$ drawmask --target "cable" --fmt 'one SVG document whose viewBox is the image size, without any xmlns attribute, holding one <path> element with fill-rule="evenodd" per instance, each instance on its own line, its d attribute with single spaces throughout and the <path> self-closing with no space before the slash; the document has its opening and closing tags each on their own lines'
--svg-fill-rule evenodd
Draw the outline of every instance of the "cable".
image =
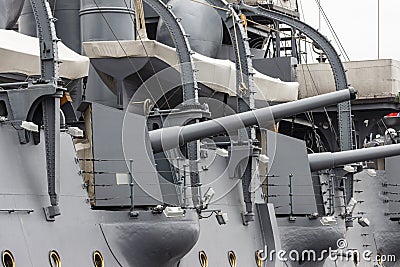
<svg viewBox="0 0 400 267">
<path fill-rule="evenodd" d="M 96 0 L 92 0 L 98 9 L 108 27 L 124 53 L 128 60 L 128 61 L 133 68 L 136 69 L 135 66 L 128 55 L 126 51 L 122 45 L 116 34 L 109 23 L 107 19 L 104 15 L 99 6 Z M 142 83 L 152 99 L 155 105 L 157 105 L 157 104 L 154 98 L 146 84 L 141 76 L 139 72 L 137 74 Z"/>
<path fill-rule="evenodd" d="M 101 224 L 99 224 L 100 230 L 102 234 L 108 248 L 110 252 L 114 258 L 116 262 L 117 262 L 120 267 L 123 267 L 121 263 L 120 263 L 118 259 L 112 250 L 110 245 L 109 244 L 104 232 L 102 228 Z"/>
<path fill-rule="evenodd" d="M 196 0 L 190 0 L 190 1 L 200 4 L 211 7 L 213 7 L 213 8 L 225 11 L 230 12 L 231 10 L 214 5 L 208 3 L 204 3 Z"/>
<path fill-rule="evenodd" d="M 244 86 L 244 79 L 242 65 L 240 56 L 239 51 L 239 47 L 237 34 L 236 29 L 236 22 L 233 11 L 232 13 L 232 17 L 234 33 L 236 48 L 238 61 L 240 70 L 241 80 L 242 86 L 240 86 L 238 87 L 244 90 L 242 92 L 244 96 L 245 94 L 245 88 L 241 88 Z"/>
<path fill-rule="evenodd" d="M 57 0 L 54 0 L 53 11 L 53 17 L 55 15 L 55 11 L 57 2 Z"/>
<path fill-rule="evenodd" d="M 323 16 L 336 42 L 337 43 L 340 50 L 344 55 L 344 56 L 347 61 L 351 61 L 350 60 L 342 44 L 330 22 L 330 21 L 327 16 L 319 1 L 317 0 L 314 1 L 317 3 L 317 4 L 321 13 Z"/>
<path fill-rule="evenodd" d="M 339 145 L 339 141 L 335 128 L 333 126 L 332 121 L 325 107 L 323 108 L 327 118 L 329 125 L 330 128 L 333 133 L 337 144 Z M 317 93 L 318 94 L 320 94 L 317 86 L 315 81 L 313 77 L 310 69 L 308 64 L 302 64 L 305 65 L 307 67 L 307 71 L 309 72 L 312 83 L 314 86 Z"/>
<path fill-rule="evenodd" d="M 133 18 L 131 13 L 130 12 L 130 17 L 134 26 L 135 30 L 136 28 L 136 33 L 141 43 L 147 58 L 149 58 L 149 62 L 158 83 L 165 99 L 168 109 L 171 109 L 167 98 L 157 74 L 154 66 L 150 58 L 148 53 L 141 36 L 140 35 L 137 29 L 137 27 L 135 27 L 135 23 L 136 25 L 134 18 Z M 123 0 L 127 9 L 129 9 L 128 5 L 126 1 L 127 0 Z"/>
<path fill-rule="evenodd" d="M 292 37 L 296 39 L 302 39 L 299 37 L 294 36 L 294 37 L 290 34 L 284 32 L 274 28 L 260 23 L 253 20 L 247 18 L 247 21 L 260 26 L 265 27 L 269 30 L 272 31 L 279 33 L 287 37 Z M 306 40 L 303 41 L 310 43 L 311 45 L 313 42 Z"/>
</svg>

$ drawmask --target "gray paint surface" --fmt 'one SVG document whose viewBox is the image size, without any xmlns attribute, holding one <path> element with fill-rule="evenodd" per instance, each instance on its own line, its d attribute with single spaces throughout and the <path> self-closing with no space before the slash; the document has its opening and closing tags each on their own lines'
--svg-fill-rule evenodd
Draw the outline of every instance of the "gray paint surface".
<svg viewBox="0 0 400 267">
<path fill-rule="evenodd" d="M 172 12 L 179 18 L 182 25 L 189 37 L 188 38 L 191 48 L 196 52 L 209 57 L 216 57 L 219 48 L 222 44 L 222 34 L 223 32 L 221 19 L 219 15 L 214 11 L 212 7 L 205 5 L 206 1 L 202 0 L 198 3 L 184 0 L 171 0 L 166 4 L 171 7 Z M 158 24 L 157 35 L 157 40 L 174 48 L 174 43 L 171 36 L 161 19 Z"/>
<path fill-rule="evenodd" d="M 386 193 L 386 198 L 388 202 L 389 209 L 388 213 L 390 213 L 389 218 L 396 220 L 400 220 L 400 167 L 399 163 L 400 159 L 400 155 L 396 157 L 388 158 L 385 159 L 385 166 L 387 178 L 387 186 L 381 189 Z"/>
<path fill-rule="evenodd" d="M 1 126 L 0 131 L 2 152 L 0 152 L 4 174 L 0 178 L 3 191 L 1 204 L 6 210 L 32 208 L 34 213 L 0 213 L 0 227 L 10 230 L 1 234 L 5 249 L 12 249 L 18 259 L 18 264 L 24 266 L 48 266 L 47 252 L 54 247 L 59 251 L 65 264 L 75 266 L 91 266 L 91 253 L 96 247 L 102 251 L 106 259 L 106 266 L 119 266 L 111 254 L 116 248 L 119 254 L 116 259 L 124 266 L 141 266 L 145 263 L 150 266 L 176 266 L 177 262 L 196 242 L 199 229 L 197 223 L 196 214 L 192 211 L 186 218 L 167 221 L 162 214 L 155 215 L 150 212 L 141 211 L 138 219 L 130 220 L 127 211 L 92 211 L 86 201 L 87 196 L 82 187 L 81 177 L 77 175 L 78 169 L 74 160 L 74 152 L 70 137 L 61 134 L 61 183 L 61 203 L 63 214 L 56 223 L 45 222 L 40 208 L 48 205 L 45 176 L 44 150 L 42 145 L 34 147 L 30 144 L 19 146 L 14 129 Z M 198 266 L 198 250 L 203 249 L 209 253 L 211 266 L 227 266 L 227 251 L 233 249 L 237 254 L 239 266 L 248 266 L 250 262 L 254 262 L 254 251 L 262 248 L 264 239 L 260 225 L 265 221 L 260 214 L 258 220 L 248 226 L 242 226 L 240 213 L 243 209 L 242 189 L 239 181 L 227 176 L 225 172 L 226 163 L 224 158 L 214 158 L 212 163 L 204 162 L 210 168 L 204 168 L 203 178 L 206 186 L 218 179 L 213 185 L 218 193 L 218 199 L 209 207 L 227 210 L 232 220 L 225 226 L 218 226 L 214 218 L 201 220 L 202 233 L 196 246 L 182 262 L 180 266 Z M 279 220 L 283 248 L 310 248 L 319 249 L 334 245 L 337 238 L 342 237 L 341 226 L 328 228 L 317 226 L 318 222 L 302 218 L 292 225 L 284 218 Z M 386 221 L 387 217 L 377 223 L 376 231 L 368 233 L 375 237 L 365 242 L 370 246 L 373 241 L 386 253 L 397 253 L 398 223 Z M 122 142 L 127 145 L 128 151 L 141 156 L 151 150 L 149 142 L 144 141 L 146 133 L 137 134 L 135 127 L 143 130 L 146 124 L 141 120 L 132 119 L 134 127 L 128 127 L 127 134 L 128 140 Z M 371 202 L 366 209 L 368 214 L 374 214 L 379 210 L 377 218 L 382 219 L 381 213 L 388 205 L 382 205 L 384 199 L 379 191 L 378 197 L 372 197 L 386 177 L 373 180 L 364 179 L 368 182 L 363 189 Z M 96 131 L 100 129 L 97 144 L 106 143 L 115 149 L 114 143 L 120 139 L 110 141 L 110 133 L 114 133 L 113 125 L 104 125 L 100 122 Z M 103 163 L 95 165 L 98 170 L 126 170 L 126 166 L 107 166 Z M 98 149 L 102 155 L 118 155 L 120 150 L 107 149 L 99 144 Z M 138 177 L 143 178 L 140 171 L 149 172 L 149 166 L 140 164 L 139 159 L 137 171 Z M 297 148 L 293 158 L 305 159 Z M 270 216 L 268 224 L 273 224 L 274 216 L 269 209 Z M 112 114 L 108 114 L 103 116 L 114 122 Z M 285 158 L 279 161 L 282 166 L 286 167 Z M 388 180 L 395 181 L 395 176 L 390 176 Z M 356 235 L 360 235 L 366 230 L 359 230 Z M 144 149 L 136 150 L 138 143 L 142 149 L 144 144 Z M 95 96 L 99 91 L 92 91 Z M 43 246 L 36 246 L 39 241 Z M 153 169 L 151 178 L 155 177 Z M 107 126 L 113 130 L 108 131 Z"/>
<path fill-rule="evenodd" d="M 15 130 L 10 126 L 0 125 L 0 153 L 2 174 L 0 178 L 2 185 L 0 192 L 0 214 L 0 223 L 2 240 L 0 250 L 11 250 L 16 260 L 17 266 L 36 267 L 49 266 L 48 253 L 54 249 L 60 254 L 63 266 L 93 266 L 92 253 L 98 249 L 103 255 L 105 262 L 105 266 L 127 266 L 140 267 L 144 265 L 135 263 L 134 256 L 126 253 L 117 259 L 112 255 L 116 248 L 107 241 L 119 237 L 121 233 L 119 225 L 126 223 L 128 231 L 139 233 L 144 225 L 157 225 L 158 231 L 169 236 L 171 240 L 182 240 L 182 233 L 186 233 L 187 241 L 178 245 L 176 242 L 163 242 L 163 235 L 157 235 L 149 241 L 148 235 L 137 235 L 132 240 L 126 235 L 125 246 L 137 251 L 152 242 L 155 250 L 173 251 L 175 264 L 159 265 L 158 259 L 152 254 L 143 254 L 142 258 L 152 266 L 161 266 L 170 267 L 175 266 L 181 255 L 188 251 L 196 240 L 198 235 L 197 216 L 195 212 L 187 211 L 186 217 L 174 218 L 167 218 L 162 214 L 155 215 L 148 211 L 141 211 L 137 219 L 129 219 L 128 210 L 110 211 L 92 210 L 87 199 L 87 195 L 82 186 L 83 182 L 82 177 L 78 175 L 79 167 L 75 160 L 76 155 L 71 137 L 63 132 L 60 136 L 61 150 L 61 181 L 60 206 L 62 213 L 55 222 L 47 222 L 42 208 L 48 204 L 44 143 L 36 146 L 32 144 L 19 145 L 18 137 Z M 19 210 L 34 210 L 29 214 Z M 107 230 L 102 230 L 102 225 L 107 225 Z M 16 210 L 10 213 L 6 210 Z"/>
<path fill-rule="evenodd" d="M 81 42 L 98 41 L 134 40 L 135 36 L 135 29 L 134 24 L 135 19 L 133 13 L 133 6 L 132 1 L 118 1 L 96 0 L 95 2 L 91 0 L 81 0 L 81 8 L 79 14 L 80 18 L 81 36 Z M 110 92 L 106 85 L 108 77 L 100 75 L 92 66 L 90 66 L 86 94 L 86 100 L 93 101 L 113 107 L 120 107 L 114 94 Z"/>
<path fill-rule="evenodd" d="M 146 140 L 146 122 L 144 117 L 136 114 L 128 113 L 109 107 L 100 104 L 92 103 L 92 113 L 93 155 L 95 160 L 111 160 L 94 162 L 96 203 L 97 206 L 130 206 L 130 189 L 129 185 L 117 185 L 116 173 L 125 174 L 129 173 L 130 165 L 129 160 L 133 159 L 132 163 L 134 180 L 135 195 L 134 199 L 136 204 L 140 206 L 147 205 L 152 206 L 161 203 L 163 199 L 156 169 L 155 170 L 153 156 L 149 152 L 149 144 Z"/>
<path fill-rule="evenodd" d="M 270 162 L 268 168 L 268 198 L 269 202 L 273 203 L 276 208 L 276 214 L 281 215 L 287 215 L 291 213 L 301 215 L 308 215 L 317 212 L 313 186 L 307 155 L 306 147 L 304 142 L 296 139 L 269 131 L 267 135 L 267 151 Z M 289 195 L 290 191 L 290 179 L 292 184 L 292 190 L 293 198 L 291 199 Z"/>
<path fill-rule="evenodd" d="M 181 261 L 180 267 L 187 267 L 200 266 L 199 259 L 199 252 L 204 250 L 208 257 L 209 267 L 229 266 L 228 257 L 228 252 L 232 251 L 236 254 L 237 262 L 237 266 L 255 266 L 255 252 L 260 249 L 264 249 L 263 237 L 257 212 L 255 222 L 250 222 L 248 226 L 243 225 L 241 213 L 245 211 L 242 191 L 242 184 L 240 179 L 229 177 L 227 167 L 230 161 L 216 154 L 214 149 L 207 150 L 208 157 L 200 160 L 200 179 L 202 182 L 202 191 L 204 192 L 211 186 L 215 191 L 215 195 L 210 204 L 207 210 L 221 210 L 228 213 L 229 221 L 224 225 L 219 225 L 215 217 L 205 218 L 200 220 L 200 231 L 199 240 L 194 247 Z M 203 217 L 209 215 L 209 212 L 203 212 Z"/>
<path fill-rule="evenodd" d="M 297 59 L 292 57 L 281 57 L 277 58 L 269 58 L 253 59 L 253 68 L 262 73 L 272 77 L 281 79 L 282 81 L 291 82 L 297 81 L 296 66 L 297 68 Z"/>
<path fill-rule="evenodd" d="M 379 250 L 385 256 L 394 255 L 398 263 L 400 255 L 399 247 L 400 237 L 399 233 L 400 225 L 395 221 L 391 221 L 390 216 L 385 213 L 390 212 L 390 203 L 384 203 L 388 196 L 382 193 L 389 189 L 382 187 L 382 184 L 388 182 L 391 178 L 387 172 L 383 171 L 377 171 L 376 175 L 370 175 L 369 171 L 365 170 L 360 173 L 356 174 L 354 178 L 359 180 L 354 185 L 355 192 L 354 197 L 359 202 L 356 206 L 353 212 L 354 216 L 362 216 L 368 218 L 370 222 L 370 227 L 361 227 L 355 220 L 354 227 L 348 229 L 345 237 L 348 242 L 347 249 L 358 249 L 361 253 L 369 249 L 372 253 L 371 258 L 375 259 Z M 362 260 L 359 266 L 373 266 L 374 262 L 367 262 Z M 355 265 L 351 262 L 342 261 L 341 266 L 348 267 Z M 397 262 L 384 262 L 384 266 L 398 266 Z"/>
<path fill-rule="evenodd" d="M 25 0 L 12 0 L 14 1 L 6 0 L 1 0 L 0 3 L 0 29 L 10 29 L 14 26 L 18 19 L 21 13 Z M 30 4 L 28 0 L 27 2 Z"/>
<path fill-rule="evenodd" d="M 79 53 L 81 52 L 80 23 L 79 13 L 80 7 L 80 0 L 59 1 L 55 0 L 49 0 L 49 4 L 54 13 L 53 13 L 57 20 L 55 23 L 57 31 L 57 36 L 61 39 L 63 43 L 76 52 Z M 31 5 L 29 1 L 25 1 L 20 19 L 19 26 L 19 32 L 28 35 L 33 36 L 37 36 L 36 24 Z"/>
</svg>

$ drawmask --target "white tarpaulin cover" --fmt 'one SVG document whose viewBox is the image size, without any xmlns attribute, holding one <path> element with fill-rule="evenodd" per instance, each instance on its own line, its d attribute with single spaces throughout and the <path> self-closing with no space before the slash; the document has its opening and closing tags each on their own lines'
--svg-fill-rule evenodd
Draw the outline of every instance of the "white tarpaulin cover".
<svg viewBox="0 0 400 267">
<path fill-rule="evenodd" d="M 10 30 L 6 30 L 0 29 L 0 73 L 16 73 L 28 75 L 40 75 L 40 63 L 39 42 L 38 38 L 32 37 Z M 87 57 L 79 55 L 67 47 L 62 42 L 58 42 L 58 50 L 59 58 L 62 63 L 60 65 L 60 77 L 70 79 L 71 80 L 87 76 L 90 62 Z"/>
<path fill-rule="evenodd" d="M 133 41 L 108 41 L 88 42 L 82 43 L 86 53 L 89 58 L 110 58 L 137 57 L 154 57 L 159 59 L 179 70 L 179 62 L 175 49 L 153 40 L 149 40 Z M 216 91 L 226 93 L 232 96 L 236 94 L 236 68 L 234 63 L 228 60 L 214 59 L 195 53 L 193 57 L 195 63 L 195 67 L 198 71 L 196 74 L 199 82 L 204 84 Z M 254 70 L 254 80 L 256 87 L 255 100 L 263 100 L 283 102 L 297 100 L 299 83 L 295 82 L 282 82 L 281 80 L 270 77 Z"/>
</svg>

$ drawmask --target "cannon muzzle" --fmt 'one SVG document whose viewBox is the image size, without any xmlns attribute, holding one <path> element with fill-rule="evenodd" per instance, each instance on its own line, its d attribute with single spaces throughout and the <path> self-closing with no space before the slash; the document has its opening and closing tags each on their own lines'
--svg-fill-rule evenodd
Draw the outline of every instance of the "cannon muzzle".
<svg viewBox="0 0 400 267">
<path fill-rule="evenodd" d="M 311 171 L 315 171 L 334 168 L 343 165 L 362 161 L 375 159 L 388 157 L 400 155 L 400 144 L 394 144 L 392 145 L 388 145 L 376 147 L 345 151 L 339 152 L 330 152 L 310 154 L 308 156 Z"/>
<path fill-rule="evenodd" d="M 269 124 L 277 120 L 297 114 L 346 101 L 355 99 L 356 93 L 352 88 L 342 90 L 295 101 L 276 105 L 251 111 L 241 113 L 215 119 L 185 126 L 176 126 L 158 129 L 149 132 L 149 136 L 152 147 L 155 153 L 167 150 L 181 146 L 189 142 L 203 138 L 212 136 L 226 132 L 228 132 L 255 125 L 262 124 Z"/>
</svg>

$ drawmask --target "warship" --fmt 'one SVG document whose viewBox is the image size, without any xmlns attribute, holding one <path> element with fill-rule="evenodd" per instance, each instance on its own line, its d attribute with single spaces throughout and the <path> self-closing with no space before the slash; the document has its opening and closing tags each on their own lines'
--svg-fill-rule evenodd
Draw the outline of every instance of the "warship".
<svg viewBox="0 0 400 267">
<path fill-rule="evenodd" d="M 1 187 L 0 191 L 1 263 L 4 267 L 33 266 L 131 267 L 302 266 L 395 266 L 399 255 L 400 185 L 398 180 L 400 152 L 399 93 L 399 62 L 392 60 L 343 62 L 330 41 L 321 33 L 300 20 L 297 0 L 238 1 L 212 0 L 13 0 L 0 0 L 0 35 L 0 101 Z M 319 63 L 307 64 L 307 58 L 316 56 Z"/>
</svg>

